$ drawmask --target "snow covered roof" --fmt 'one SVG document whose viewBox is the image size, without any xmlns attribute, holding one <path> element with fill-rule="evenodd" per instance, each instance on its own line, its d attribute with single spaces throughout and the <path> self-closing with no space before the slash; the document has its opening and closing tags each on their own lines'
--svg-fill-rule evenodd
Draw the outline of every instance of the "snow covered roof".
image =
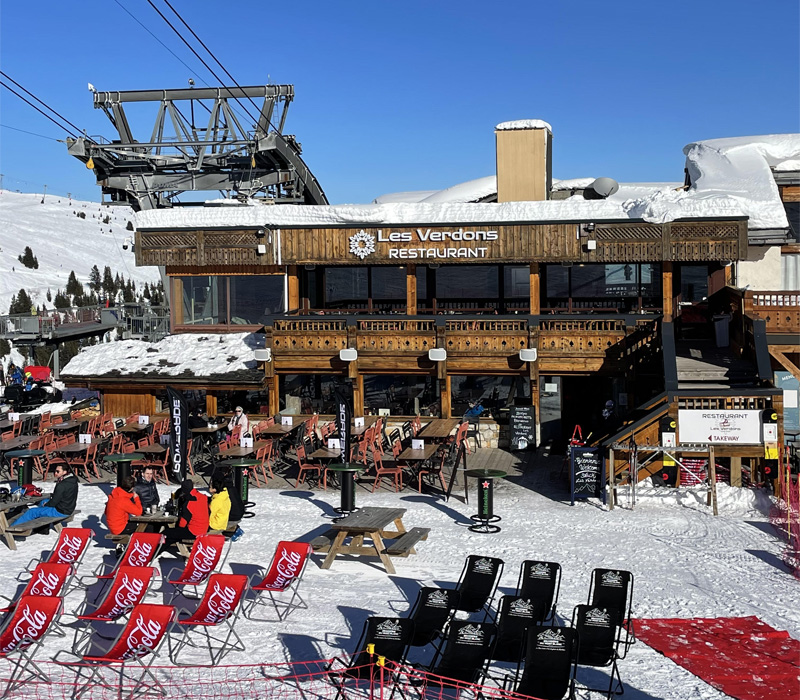
<svg viewBox="0 0 800 700">
<path fill-rule="evenodd" d="M 383 225 L 492 223 L 502 222 L 642 220 L 652 223 L 663 223 L 679 219 L 737 218 L 749 217 L 749 229 L 788 229 L 785 210 L 772 174 L 772 167 L 785 167 L 800 159 L 800 133 L 733 139 L 719 139 L 691 144 L 684 149 L 692 185 L 684 191 L 680 183 L 630 183 L 607 200 L 585 200 L 578 196 L 554 201 L 491 203 L 475 203 L 497 191 L 495 176 L 476 179 L 435 193 L 404 193 L 400 196 L 384 195 L 371 204 L 322 206 L 265 205 L 229 207 L 189 207 L 139 212 L 135 219 L 139 229 L 226 227 L 324 227 L 334 225 L 379 226 Z M 581 189 L 591 181 L 587 178 L 555 182 L 558 189 Z"/>
<path fill-rule="evenodd" d="M 132 376 L 168 380 L 172 378 L 194 378 L 247 381 L 258 381 L 263 378 L 263 373 L 257 369 L 253 353 L 255 349 L 265 347 L 265 335 L 252 333 L 235 333 L 231 334 L 181 334 L 168 336 L 156 344 L 138 340 L 126 340 L 101 344 L 85 348 L 68 363 L 61 372 L 64 377 L 109 377 Z"/>
<path fill-rule="evenodd" d="M 512 130 L 535 129 L 546 129 L 552 134 L 553 130 L 550 124 L 542 120 L 534 119 L 525 119 L 521 120 L 506 121 L 496 125 L 495 130 Z"/>
</svg>

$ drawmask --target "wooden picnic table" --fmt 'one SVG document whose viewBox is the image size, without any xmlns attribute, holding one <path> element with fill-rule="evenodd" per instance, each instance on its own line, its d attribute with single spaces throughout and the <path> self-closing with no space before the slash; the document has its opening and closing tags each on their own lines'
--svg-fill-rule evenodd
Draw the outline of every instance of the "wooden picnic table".
<svg viewBox="0 0 800 700">
<path fill-rule="evenodd" d="M 450 436 L 453 430 L 458 427 L 461 420 L 457 418 L 443 419 L 437 419 L 435 418 L 426 424 L 421 430 L 418 436 L 424 439 L 444 439 Z"/>
<path fill-rule="evenodd" d="M 18 422 L 24 422 L 25 419 L 33 416 L 36 414 L 28 413 L 19 413 L 19 421 L 13 421 L 7 418 L 0 420 L 0 430 L 5 430 L 14 426 Z"/>
<path fill-rule="evenodd" d="M 373 425 L 380 419 L 380 416 L 364 416 L 364 426 L 355 427 L 354 422 L 355 421 L 351 422 L 351 437 L 358 437 L 362 435 Z"/>
<path fill-rule="evenodd" d="M 28 506 L 35 505 L 50 496 L 44 496 L 24 497 L 18 501 L 7 501 L 0 504 L 0 535 L 5 539 L 9 549 L 16 551 L 16 544 L 11 533 L 6 532 L 9 526 L 6 512 L 27 509 Z M 18 514 L 14 512 L 14 517 Z"/>
<path fill-rule="evenodd" d="M 379 558 L 388 574 L 396 573 L 392 562 L 384 544 L 384 538 L 391 539 L 402 537 L 406 532 L 402 519 L 407 510 L 403 508 L 366 507 L 332 524 L 332 528 L 336 535 L 321 568 L 329 569 L 338 555 L 346 554 Z M 396 529 L 391 531 L 385 528 L 393 523 Z M 344 544 L 348 538 L 352 538 L 350 544 Z M 365 539 L 370 540 L 371 544 L 364 544 Z"/>
<path fill-rule="evenodd" d="M 341 457 L 341 449 L 332 449 L 325 447 L 323 447 L 306 456 L 311 460 L 327 460 L 339 458 Z"/>
<path fill-rule="evenodd" d="M 146 532 L 149 525 L 158 525 L 160 531 L 169 526 L 173 525 L 178 521 L 178 517 L 173 515 L 168 514 L 164 511 L 159 509 L 150 514 L 143 514 L 139 516 L 131 515 L 128 522 L 137 524 L 136 532 Z"/>
<path fill-rule="evenodd" d="M 39 436 L 22 435 L 0 443 L 0 453 L 6 452 L 26 447 L 29 444 L 35 440 L 39 439 Z"/>
<path fill-rule="evenodd" d="M 275 424 L 258 430 L 258 435 L 269 435 L 281 437 L 292 433 L 303 424 L 296 424 L 291 426 L 278 424 Z"/>
</svg>

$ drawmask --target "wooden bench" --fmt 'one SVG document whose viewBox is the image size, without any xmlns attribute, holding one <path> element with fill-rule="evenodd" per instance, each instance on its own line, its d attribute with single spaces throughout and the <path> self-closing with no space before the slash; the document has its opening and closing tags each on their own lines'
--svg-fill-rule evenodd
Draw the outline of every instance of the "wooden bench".
<svg viewBox="0 0 800 700">
<path fill-rule="evenodd" d="M 188 559 L 195 541 L 195 539 L 186 539 L 176 542 L 176 547 L 178 552 L 184 559 Z M 228 539 L 234 534 L 239 525 L 240 521 L 228 521 L 225 530 L 210 530 L 207 534 L 223 534 Z"/>
<path fill-rule="evenodd" d="M 385 550 L 386 553 L 393 556 L 407 556 L 414 553 L 414 545 L 420 541 L 426 540 L 430 531 L 430 528 L 415 527 L 405 533 L 397 539 L 389 546 Z"/>
<path fill-rule="evenodd" d="M 325 550 L 326 551 L 329 549 L 335 538 L 337 533 L 336 531 L 331 529 L 319 535 L 311 540 L 309 544 L 311 545 L 313 551 Z"/>
<path fill-rule="evenodd" d="M 72 521 L 75 515 L 80 513 L 80 510 L 76 510 L 73 514 L 57 517 L 40 517 L 26 522 L 19 525 L 10 525 L 5 529 L 4 534 L 11 550 L 16 550 L 16 546 L 13 537 L 28 537 L 41 528 L 48 528 L 52 525 L 57 532 L 61 531 L 64 524 Z"/>
</svg>

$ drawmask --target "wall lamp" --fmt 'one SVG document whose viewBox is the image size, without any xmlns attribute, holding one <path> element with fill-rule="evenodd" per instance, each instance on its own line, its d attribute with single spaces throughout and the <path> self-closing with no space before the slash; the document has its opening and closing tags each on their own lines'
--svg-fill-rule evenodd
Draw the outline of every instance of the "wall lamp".
<svg viewBox="0 0 800 700">
<path fill-rule="evenodd" d="M 267 362 L 271 361 L 271 348 L 255 349 L 254 352 L 254 359 L 258 362 Z"/>
<path fill-rule="evenodd" d="M 586 234 L 591 233 L 595 231 L 595 224 L 593 223 L 588 223 L 583 226 L 583 230 Z"/>
<path fill-rule="evenodd" d="M 524 348 L 519 350 L 519 357 L 521 361 L 526 362 L 535 362 L 538 357 L 538 350 L 535 348 Z"/>
<path fill-rule="evenodd" d="M 430 348 L 428 352 L 428 356 L 429 360 L 437 362 L 441 361 L 445 361 L 447 358 L 447 353 L 446 349 L 442 348 Z"/>
<path fill-rule="evenodd" d="M 358 356 L 358 351 L 354 348 L 347 348 L 339 350 L 339 359 L 344 362 L 353 362 L 357 360 Z"/>
</svg>

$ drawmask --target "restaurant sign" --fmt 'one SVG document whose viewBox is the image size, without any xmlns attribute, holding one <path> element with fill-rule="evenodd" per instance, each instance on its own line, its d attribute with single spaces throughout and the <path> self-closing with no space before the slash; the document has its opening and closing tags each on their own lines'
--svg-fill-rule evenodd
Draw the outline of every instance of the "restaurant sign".
<svg viewBox="0 0 800 700">
<path fill-rule="evenodd" d="M 376 243 L 388 244 L 388 258 L 409 260 L 426 259 L 488 258 L 489 247 L 480 243 L 499 240 L 498 230 L 476 230 L 460 228 L 449 231 L 441 231 L 428 228 L 416 228 L 412 230 L 391 231 L 379 229 L 372 233 L 362 229 L 349 237 L 350 253 L 363 260 L 376 251 Z"/>
<path fill-rule="evenodd" d="M 699 410 L 678 410 L 678 432 L 680 444 L 696 444 L 700 443 L 717 444 L 739 444 L 744 445 L 761 443 L 761 411 L 755 410 L 727 411 Z"/>
</svg>

